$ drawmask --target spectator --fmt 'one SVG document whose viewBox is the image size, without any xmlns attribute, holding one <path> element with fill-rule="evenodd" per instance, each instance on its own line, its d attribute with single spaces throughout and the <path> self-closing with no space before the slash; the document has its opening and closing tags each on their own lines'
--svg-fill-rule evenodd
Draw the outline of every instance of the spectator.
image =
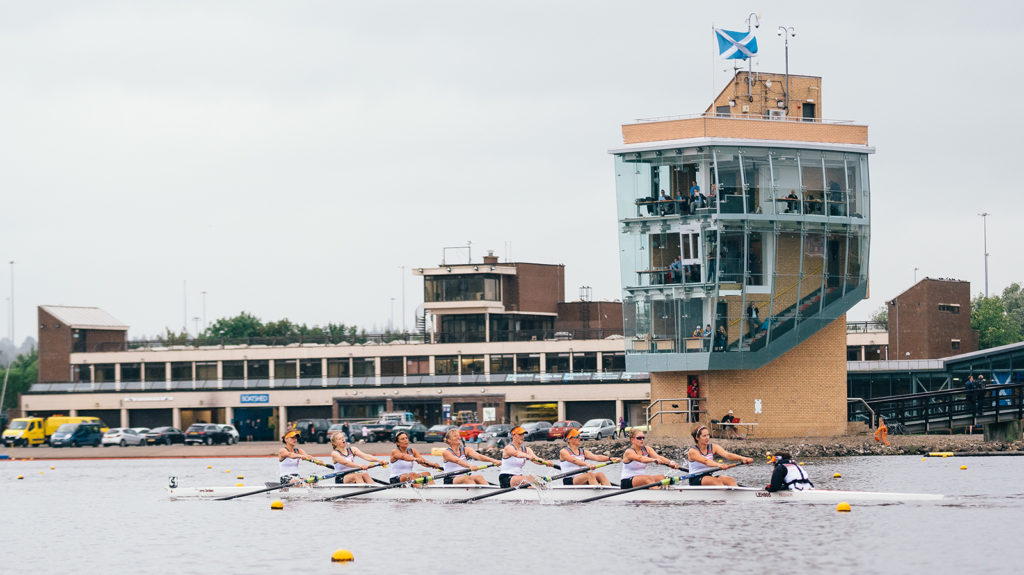
<svg viewBox="0 0 1024 575">
<path fill-rule="evenodd" d="M 618 418 L 619 437 L 625 437 L 626 433 L 626 422 L 623 415 Z"/>
</svg>

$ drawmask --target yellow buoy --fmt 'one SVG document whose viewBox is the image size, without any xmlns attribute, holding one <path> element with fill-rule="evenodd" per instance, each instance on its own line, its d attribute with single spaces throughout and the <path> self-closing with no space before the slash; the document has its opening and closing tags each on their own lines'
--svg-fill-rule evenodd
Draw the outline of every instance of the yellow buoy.
<svg viewBox="0 0 1024 575">
<path fill-rule="evenodd" d="M 17 478 L 19 480 L 23 480 L 24 478 L 24 476 L 22 475 L 18 475 Z"/>
<path fill-rule="evenodd" d="M 283 509 L 284 506 L 282 501 L 278 500 L 276 500 L 271 503 L 271 509 L 278 510 Z"/>
<path fill-rule="evenodd" d="M 245 485 L 242 483 L 236 483 L 236 487 L 242 487 Z"/>
<path fill-rule="evenodd" d="M 966 470 L 967 468 L 967 466 L 965 465 L 961 465 L 960 469 L 962 470 Z"/>
<path fill-rule="evenodd" d="M 923 457 L 922 460 L 923 461 L 927 461 L 927 457 Z"/>
<path fill-rule="evenodd" d="M 225 470 L 225 473 L 229 473 L 232 471 L 228 470 Z"/>
<path fill-rule="evenodd" d="M 354 556 L 350 550 L 344 549 L 338 549 L 333 553 L 331 558 L 333 562 L 347 562 L 354 561 Z"/>
<path fill-rule="evenodd" d="M 53 466 L 51 466 L 50 469 L 53 470 L 56 468 Z"/>
<path fill-rule="evenodd" d="M 849 512 L 851 511 L 851 507 L 849 503 L 845 502 L 840 502 L 837 506 L 836 511 L 839 512 Z"/>
<path fill-rule="evenodd" d="M 213 466 L 209 465 L 208 464 L 207 469 L 212 469 L 212 467 Z"/>
<path fill-rule="evenodd" d="M 44 472 L 43 471 L 39 471 L 39 474 L 43 474 Z"/>
<path fill-rule="evenodd" d="M 842 477 L 840 473 L 836 472 L 833 476 L 835 478 L 840 478 Z"/>
</svg>

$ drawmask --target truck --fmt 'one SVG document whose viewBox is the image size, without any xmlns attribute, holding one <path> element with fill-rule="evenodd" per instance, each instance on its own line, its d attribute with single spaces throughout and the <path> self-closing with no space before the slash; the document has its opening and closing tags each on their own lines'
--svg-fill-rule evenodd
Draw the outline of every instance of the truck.
<svg viewBox="0 0 1024 575">
<path fill-rule="evenodd" d="M 384 412 L 379 415 L 377 422 L 366 426 L 372 441 L 390 441 L 393 429 L 396 425 L 405 424 L 411 424 L 417 421 L 413 413 L 409 412 Z"/>
<path fill-rule="evenodd" d="M 69 423 L 94 423 L 101 426 L 101 431 L 105 432 L 107 428 L 98 417 L 90 416 L 52 416 L 44 419 L 40 417 L 25 417 L 12 420 L 10 426 L 3 432 L 2 439 L 4 445 L 8 447 L 29 446 L 37 446 L 49 442 L 52 435 L 61 425 Z"/>
</svg>

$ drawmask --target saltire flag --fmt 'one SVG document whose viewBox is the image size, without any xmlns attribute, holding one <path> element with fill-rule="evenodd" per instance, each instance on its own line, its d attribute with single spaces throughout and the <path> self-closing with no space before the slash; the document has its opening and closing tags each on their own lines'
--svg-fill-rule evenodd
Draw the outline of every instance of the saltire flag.
<svg viewBox="0 0 1024 575">
<path fill-rule="evenodd" d="M 758 49 L 756 40 L 753 31 L 743 32 L 730 31 L 716 28 L 715 33 L 718 43 L 720 55 L 723 59 L 747 59 L 756 55 Z"/>
</svg>

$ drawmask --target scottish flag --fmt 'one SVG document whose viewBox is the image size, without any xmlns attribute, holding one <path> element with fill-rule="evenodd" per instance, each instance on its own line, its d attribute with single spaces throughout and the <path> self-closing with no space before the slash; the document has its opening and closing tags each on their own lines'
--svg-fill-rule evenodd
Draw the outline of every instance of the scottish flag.
<svg viewBox="0 0 1024 575">
<path fill-rule="evenodd" d="M 723 59 L 747 59 L 756 55 L 758 49 L 756 40 L 753 31 L 743 32 L 730 31 L 716 28 L 715 33 L 718 43 L 720 55 Z"/>
</svg>

